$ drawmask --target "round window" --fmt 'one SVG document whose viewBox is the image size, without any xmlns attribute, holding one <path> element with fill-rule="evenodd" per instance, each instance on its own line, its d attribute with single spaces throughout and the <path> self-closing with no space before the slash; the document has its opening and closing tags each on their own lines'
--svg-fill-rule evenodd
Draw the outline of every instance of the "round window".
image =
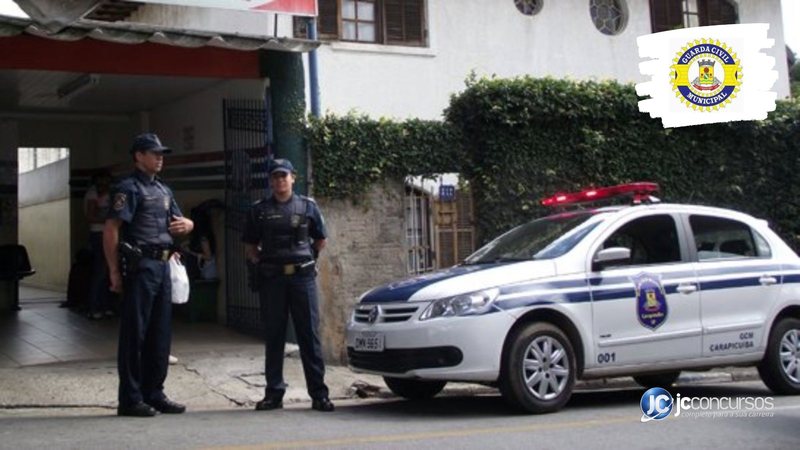
<svg viewBox="0 0 800 450">
<path fill-rule="evenodd" d="M 544 0 L 514 0 L 514 3 L 517 9 L 523 14 L 531 16 L 536 14 L 541 11 Z"/>
<path fill-rule="evenodd" d="M 590 0 L 590 12 L 592 20 L 596 28 L 601 32 L 607 35 L 616 35 L 621 33 L 624 29 L 627 23 L 628 13 L 624 0 Z"/>
</svg>

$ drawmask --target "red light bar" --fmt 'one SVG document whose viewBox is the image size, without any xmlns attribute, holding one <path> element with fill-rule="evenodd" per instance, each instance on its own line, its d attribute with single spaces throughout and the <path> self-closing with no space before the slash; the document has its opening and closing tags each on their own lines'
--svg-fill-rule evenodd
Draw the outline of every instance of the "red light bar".
<svg viewBox="0 0 800 450">
<path fill-rule="evenodd" d="M 590 188 L 579 192 L 571 193 L 559 193 L 547 198 L 541 200 L 542 206 L 556 206 L 582 203 L 632 194 L 634 202 L 637 203 L 647 199 L 649 195 L 659 192 L 659 187 L 657 183 L 649 182 L 636 182 L 607 187 L 595 188 Z"/>
</svg>

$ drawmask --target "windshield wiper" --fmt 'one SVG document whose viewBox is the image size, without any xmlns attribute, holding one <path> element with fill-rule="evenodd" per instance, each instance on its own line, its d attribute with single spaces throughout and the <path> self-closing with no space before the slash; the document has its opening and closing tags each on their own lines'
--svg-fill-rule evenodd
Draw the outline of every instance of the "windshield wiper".
<svg viewBox="0 0 800 450">
<path fill-rule="evenodd" d="M 509 257 L 505 256 L 502 256 L 491 259 L 481 259 L 481 260 L 466 262 L 468 261 L 463 262 L 462 265 L 471 265 L 492 264 L 512 262 L 518 262 L 529 261 L 533 259 L 531 258 Z"/>
<path fill-rule="evenodd" d="M 528 261 L 532 258 L 511 257 L 503 256 L 492 259 L 494 260 L 489 261 L 493 263 L 510 262 L 517 262 Z"/>
</svg>

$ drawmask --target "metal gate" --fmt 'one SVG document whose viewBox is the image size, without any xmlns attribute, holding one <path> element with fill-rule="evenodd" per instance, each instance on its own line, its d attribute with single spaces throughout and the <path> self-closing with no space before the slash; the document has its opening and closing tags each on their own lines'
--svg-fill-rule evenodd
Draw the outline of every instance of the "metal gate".
<svg viewBox="0 0 800 450">
<path fill-rule="evenodd" d="M 247 270 L 244 255 L 244 245 L 241 240 L 247 213 L 253 202 L 267 195 L 268 187 L 267 164 L 272 154 L 272 122 L 269 91 L 266 91 L 265 99 L 223 99 L 223 109 L 225 168 L 226 179 L 225 186 L 226 217 L 225 224 L 225 253 L 227 324 L 238 331 L 263 336 L 263 324 L 261 318 L 258 295 L 250 291 L 247 285 Z"/>
<path fill-rule="evenodd" d="M 470 190 L 457 189 L 452 198 L 446 199 L 439 198 L 435 202 L 435 225 L 437 240 L 437 268 L 444 268 L 457 264 L 475 251 L 474 211 Z"/>
</svg>

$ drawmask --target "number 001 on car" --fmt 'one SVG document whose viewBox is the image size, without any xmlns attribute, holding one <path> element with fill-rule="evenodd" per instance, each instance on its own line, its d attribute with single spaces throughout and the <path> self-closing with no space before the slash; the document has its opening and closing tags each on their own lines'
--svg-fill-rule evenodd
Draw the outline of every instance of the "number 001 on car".
<svg viewBox="0 0 800 450">
<path fill-rule="evenodd" d="M 355 336 L 354 343 L 354 347 L 356 351 L 377 352 L 382 352 L 384 349 L 384 334 L 377 332 L 362 332 Z"/>
</svg>

